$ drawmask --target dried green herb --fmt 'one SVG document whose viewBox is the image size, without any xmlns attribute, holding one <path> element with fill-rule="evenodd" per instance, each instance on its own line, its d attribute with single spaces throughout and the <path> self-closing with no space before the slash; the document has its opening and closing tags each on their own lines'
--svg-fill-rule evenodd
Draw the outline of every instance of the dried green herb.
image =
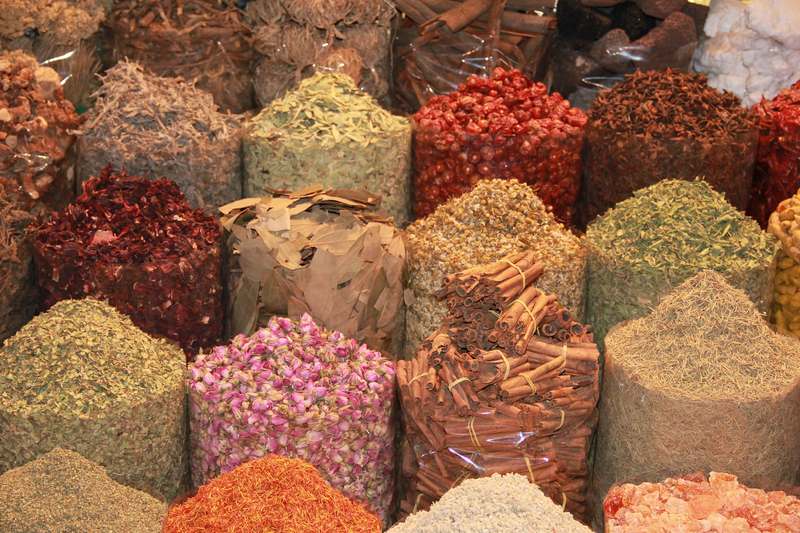
<svg viewBox="0 0 800 533">
<path fill-rule="evenodd" d="M 85 457 L 106 466 L 113 479 L 169 500 L 177 494 L 186 464 L 184 451 L 185 429 L 184 356 L 181 350 L 168 342 L 151 337 L 135 327 L 131 321 L 106 303 L 86 299 L 62 301 L 36 317 L 6 342 L 0 350 L 0 457 L 0 472 L 21 465 L 58 446 L 73 449 Z"/>
<path fill-rule="evenodd" d="M 273 102 L 247 124 L 244 143 L 245 177 L 245 196 L 259 196 L 269 187 L 296 190 L 315 183 L 328 187 L 351 189 L 363 189 L 382 196 L 382 206 L 400 225 L 408 220 L 411 143 L 411 126 L 408 119 L 393 115 L 380 107 L 373 98 L 359 90 L 349 76 L 336 73 L 319 73 L 301 82 L 298 89 Z"/>
<path fill-rule="evenodd" d="M 621 321 L 640 317 L 656 305 L 662 296 L 687 279 L 703 270 L 712 270 L 723 274 L 730 283 L 746 292 L 761 311 L 767 313 L 771 296 L 773 263 L 777 248 L 776 239 L 761 230 L 757 223 L 729 204 L 724 196 L 704 181 L 665 180 L 634 193 L 633 197 L 620 203 L 588 227 L 586 240 L 589 251 L 589 274 L 587 304 L 587 321 L 595 327 L 595 339 L 601 342 L 610 327 Z"/>
</svg>

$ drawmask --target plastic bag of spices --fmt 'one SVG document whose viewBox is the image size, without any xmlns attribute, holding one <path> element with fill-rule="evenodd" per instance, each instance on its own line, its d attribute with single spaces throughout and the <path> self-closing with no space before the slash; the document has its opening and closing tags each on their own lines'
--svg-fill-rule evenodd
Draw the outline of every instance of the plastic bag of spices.
<svg viewBox="0 0 800 533">
<path fill-rule="evenodd" d="M 781 244 L 781 248 L 778 253 L 774 283 L 774 295 L 772 320 L 775 324 L 779 332 L 800 338 L 800 231 L 797 226 L 800 222 L 800 192 L 780 203 L 775 211 L 770 217 L 767 231 L 778 238 Z"/>
</svg>

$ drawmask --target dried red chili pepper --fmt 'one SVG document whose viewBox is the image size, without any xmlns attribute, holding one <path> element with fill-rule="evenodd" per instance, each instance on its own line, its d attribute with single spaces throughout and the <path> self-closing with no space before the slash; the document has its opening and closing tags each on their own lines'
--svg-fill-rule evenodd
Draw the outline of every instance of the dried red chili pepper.
<svg viewBox="0 0 800 533">
<path fill-rule="evenodd" d="M 770 101 L 763 100 L 753 108 L 760 118 L 760 130 L 752 194 L 747 213 L 766 228 L 770 214 L 775 210 L 780 202 L 794 195 L 800 187 L 800 80 L 791 87 L 783 91 Z"/>
<path fill-rule="evenodd" d="M 515 178 L 534 187 L 541 198 L 561 221 L 571 224 L 580 186 L 581 152 L 587 118 L 583 112 L 574 108 L 559 94 L 548 95 L 545 85 L 531 82 L 520 71 L 497 68 L 490 79 L 472 76 L 453 93 L 434 97 L 413 116 L 418 131 L 415 138 L 415 192 L 414 209 L 417 216 L 427 215 L 448 198 L 467 192 L 478 180 L 486 178 Z"/>
<path fill-rule="evenodd" d="M 223 327 L 221 230 L 217 221 L 200 210 L 191 209 L 176 183 L 163 178 L 155 180 L 113 172 L 108 166 L 101 174 L 85 183 L 83 193 L 63 211 L 37 229 L 34 242 L 34 258 L 45 309 L 62 299 L 89 296 L 107 300 L 120 311 L 130 316 L 134 323 L 147 332 L 174 340 L 191 356 L 201 348 L 211 346 L 219 341 Z"/>
</svg>

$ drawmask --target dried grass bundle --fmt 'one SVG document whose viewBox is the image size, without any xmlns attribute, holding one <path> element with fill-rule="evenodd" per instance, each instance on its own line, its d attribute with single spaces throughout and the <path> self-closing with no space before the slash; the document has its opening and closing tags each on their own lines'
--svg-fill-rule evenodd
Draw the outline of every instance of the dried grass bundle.
<svg viewBox="0 0 800 533">
<path fill-rule="evenodd" d="M 218 0 L 117 0 L 111 15 L 110 25 L 114 36 L 114 55 L 117 60 L 125 58 L 137 61 L 156 74 L 166 76 L 180 76 L 188 80 L 196 80 L 197 86 L 210 92 L 221 109 L 238 113 L 253 108 L 253 102 L 250 70 L 253 57 L 251 31 L 245 24 L 242 12 Z"/>
<path fill-rule="evenodd" d="M 389 94 L 391 38 L 394 9 L 385 0 L 251 0 L 247 7 L 247 16 L 254 33 L 254 46 L 259 55 L 253 81 L 258 102 L 263 106 L 282 95 L 319 67 L 323 70 L 341 71 L 350 74 L 361 88 L 379 100 L 385 101 Z M 350 49 L 344 55 L 338 52 L 344 49 Z"/>
<path fill-rule="evenodd" d="M 96 105 L 89 114 L 78 143 L 78 177 L 81 182 L 98 175 L 108 163 L 131 174 L 153 178 L 166 177 L 176 182 L 194 207 L 217 206 L 241 197 L 242 189 L 241 164 L 241 129 L 238 117 L 220 113 L 209 94 L 180 79 L 159 77 L 147 73 L 137 64 L 124 60 L 108 71 L 98 92 Z"/>
</svg>

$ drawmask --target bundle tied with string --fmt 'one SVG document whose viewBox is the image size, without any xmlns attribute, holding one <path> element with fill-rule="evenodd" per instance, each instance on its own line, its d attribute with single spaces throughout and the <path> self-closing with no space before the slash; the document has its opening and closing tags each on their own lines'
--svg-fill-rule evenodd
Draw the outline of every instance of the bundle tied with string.
<svg viewBox="0 0 800 533">
<path fill-rule="evenodd" d="M 556 298 L 530 285 L 544 271 L 530 250 L 506 256 L 503 260 L 448 276 L 438 296 L 447 303 L 448 313 L 440 329 L 428 338 L 411 361 L 399 361 L 397 374 L 406 433 L 402 466 L 407 485 L 400 505 L 404 515 L 426 508 L 463 479 L 510 473 L 524 474 L 552 499 L 579 519 L 587 519 L 588 451 L 597 418 L 599 354 L 589 329 L 575 320 Z"/>
<path fill-rule="evenodd" d="M 383 0 L 249 0 L 246 10 L 247 18 L 253 32 L 253 45 L 257 53 L 253 81 L 257 101 L 262 107 L 296 87 L 299 82 L 316 70 L 342 72 L 351 76 L 358 87 L 383 103 L 389 99 L 391 68 L 392 23 L 395 12 L 390 2 Z"/>
<path fill-rule="evenodd" d="M 253 58 L 251 33 L 240 10 L 228 5 L 234 3 L 220 0 L 116 0 L 109 23 L 114 39 L 114 55 L 116 60 L 127 58 L 141 64 L 159 76 L 179 76 L 196 82 L 197 86 L 213 95 L 215 103 L 223 110 L 240 113 L 252 108 L 253 102 L 250 68 Z"/>
<path fill-rule="evenodd" d="M 607 335 L 600 425 L 594 469 L 593 497 L 598 505 L 614 483 L 660 482 L 663 478 L 699 471 L 723 471 L 735 475 L 750 486 L 768 489 L 793 483 L 800 464 L 800 343 L 772 331 L 744 292 L 729 285 L 719 273 L 705 270 L 687 281 L 666 297 L 648 316 L 619 325 Z"/>
</svg>

